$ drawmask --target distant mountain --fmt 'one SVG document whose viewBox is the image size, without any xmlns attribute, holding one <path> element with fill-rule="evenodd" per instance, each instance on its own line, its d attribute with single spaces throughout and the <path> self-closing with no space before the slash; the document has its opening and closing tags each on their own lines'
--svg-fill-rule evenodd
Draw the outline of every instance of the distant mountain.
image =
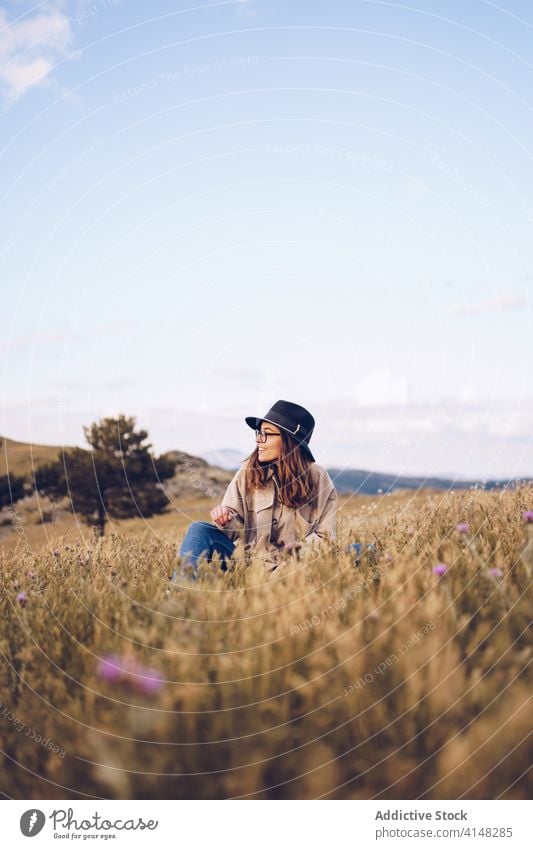
<svg viewBox="0 0 533 849">
<path fill-rule="evenodd" d="M 163 483 L 163 488 L 169 497 L 177 499 L 185 497 L 189 498 L 194 496 L 211 498 L 217 500 L 221 498 L 233 476 L 231 472 L 218 465 L 210 464 L 203 458 L 180 451 L 169 451 L 164 455 L 175 464 L 175 473 L 173 477 Z"/>
<path fill-rule="evenodd" d="M 205 452 L 199 455 L 208 463 L 223 469 L 236 471 L 239 468 L 242 462 L 247 455 L 246 452 L 241 452 L 235 449 L 228 448 L 218 449 Z"/>
<path fill-rule="evenodd" d="M 420 477 L 397 476 L 393 474 L 377 473 L 364 470 L 328 468 L 329 473 L 339 493 L 347 493 L 376 494 L 389 492 L 401 489 L 411 489 L 415 490 L 426 488 L 447 490 L 456 489 L 466 489 L 475 486 L 490 489 L 503 486 L 510 486 L 516 483 L 516 479 L 494 480 L 482 479 L 472 480 L 450 479 L 435 477 Z"/>
</svg>

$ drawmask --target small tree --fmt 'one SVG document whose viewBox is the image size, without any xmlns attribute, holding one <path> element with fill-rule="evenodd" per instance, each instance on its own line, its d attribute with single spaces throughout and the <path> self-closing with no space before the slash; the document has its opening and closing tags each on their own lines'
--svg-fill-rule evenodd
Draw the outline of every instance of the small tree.
<svg viewBox="0 0 533 849">
<path fill-rule="evenodd" d="M 168 503 L 160 482 L 174 474 L 174 465 L 164 456 L 157 458 L 151 454 L 151 443 L 144 443 L 149 434 L 144 430 L 135 431 L 135 417 L 127 417 L 121 414 L 116 418 L 108 417 L 83 429 L 91 450 L 76 448 L 65 451 L 56 463 L 41 467 L 35 476 L 36 488 L 54 500 L 69 494 L 74 512 L 79 513 L 87 524 L 95 525 L 102 536 L 108 518 L 124 519 L 138 515 L 146 517 L 162 512 Z"/>
<path fill-rule="evenodd" d="M 12 474 L 0 476 L 0 509 L 13 503 L 23 498 L 25 495 L 24 483 L 25 481 L 24 477 L 23 477 Z"/>
<path fill-rule="evenodd" d="M 33 480 L 35 491 L 45 495 L 53 501 L 56 501 L 68 495 L 68 489 L 66 485 L 63 462 L 60 455 L 58 460 L 39 466 L 33 470 Z"/>
</svg>

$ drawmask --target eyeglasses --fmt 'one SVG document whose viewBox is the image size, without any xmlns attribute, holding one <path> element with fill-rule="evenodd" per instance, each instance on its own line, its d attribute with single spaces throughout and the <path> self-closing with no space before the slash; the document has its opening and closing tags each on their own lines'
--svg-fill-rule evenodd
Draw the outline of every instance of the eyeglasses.
<svg viewBox="0 0 533 849">
<path fill-rule="evenodd" d="M 263 443 L 267 441 L 268 437 L 274 436 L 278 436 L 282 435 L 278 432 L 267 432 L 256 429 L 255 432 L 256 441 L 258 438 L 260 442 Z"/>
</svg>

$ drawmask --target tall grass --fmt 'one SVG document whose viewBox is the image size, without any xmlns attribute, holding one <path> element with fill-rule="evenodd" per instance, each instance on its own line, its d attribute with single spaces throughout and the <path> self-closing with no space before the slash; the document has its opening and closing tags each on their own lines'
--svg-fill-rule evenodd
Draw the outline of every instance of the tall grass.
<svg viewBox="0 0 533 849">
<path fill-rule="evenodd" d="M 0 555 L 1 604 L 0 729 L 2 749 L 0 789 L 12 798 L 403 798 L 408 799 L 527 798 L 528 769 L 531 762 L 531 571 L 533 563 L 533 527 L 522 516 L 533 505 L 533 486 L 513 491 L 448 493 L 428 500 L 423 506 L 357 522 L 349 512 L 339 520 L 338 542 L 332 550 L 289 559 L 268 579 L 259 560 L 238 564 L 226 575 L 203 563 L 201 580 L 192 586 L 170 584 L 179 540 L 133 539 L 119 533 L 89 546 L 83 541 L 57 549 L 33 550 L 21 541 L 15 550 Z M 356 566 L 346 544 L 355 541 L 374 545 Z"/>
</svg>

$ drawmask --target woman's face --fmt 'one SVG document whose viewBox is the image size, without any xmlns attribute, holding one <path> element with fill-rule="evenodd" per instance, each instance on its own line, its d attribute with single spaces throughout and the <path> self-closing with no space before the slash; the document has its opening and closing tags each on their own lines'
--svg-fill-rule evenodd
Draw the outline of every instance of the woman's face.
<svg viewBox="0 0 533 849">
<path fill-rule="evenodd" d="M 258 457 L 261 462 L 270 462 L 279 459 L 281 455 L 282 443 L 282 439 L 280 431 L 277 426 L 267 422 L 262 421 L 259 426 L 259 430 L 263 433 L 268 435 L 265 442 L 261 442 L 256 435 L 256 439 L 258 448 Z"/>
</svg>

